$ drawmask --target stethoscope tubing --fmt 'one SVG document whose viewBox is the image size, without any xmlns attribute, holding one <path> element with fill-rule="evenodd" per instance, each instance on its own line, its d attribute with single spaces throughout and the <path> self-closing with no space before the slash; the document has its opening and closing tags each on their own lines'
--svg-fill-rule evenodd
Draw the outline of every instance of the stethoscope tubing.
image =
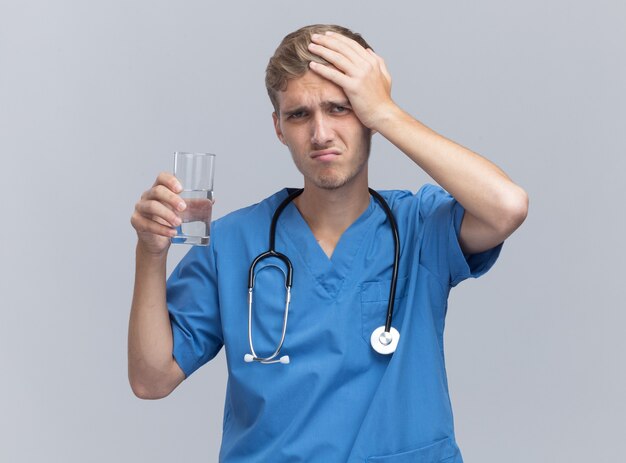
<svg viewBox="0 0 626 463">
<path fill-rule="evenodd" d="M 376 199 L 383 209 L 390 223 L 394 240 L 394 259 L 392 273 L 392 277 L 389 296 L 388 306 L 385 324 L 385 332 L 389 332 L 391 328 L 395 297 L 398 275 L 400 251 L 398 227 L 392 212 L 387 203 L 381 195 L 373 189 L 369 188 L 370 194 Z"/>
<path fill-rule="evenodd" d="M 251 354 L 244 356 L 245 362 L 257 361 L 264 364 L 275 363 L 289 363 L 289 356 L 284 356 L 277 360 L 276 358 L 279 354 L 285 340 L 289 307 L 291 296 L 291 289 L 293 282 L 293 267 L 289 257 L 275 250 L 276 227 L 278 219 L 285 208 L 297 197 L 303 193 L 304 189 L 298 189 L 282 201 L 275 211 L 272 218 L 269 235 L 269 250 L 256 257 L 251 264 L 248 276 L 248 335 Z M 269 357 L 258 357 L 253 347 L 252 332 L 252 316 L 253 294 L 255 279 L 255 269 L 259 262 L 270 257 L 278 258 L 286 265 L 287 269 L 285 276 L 286 298 L 282 332 L 280 341 L 275 351 Z M 400 250 L 398 228 L 392 212 L 384 198 L 375 190 L 368 188 L 369 193 L 373 196 L 383 209 L 390 224 L 394 240 L 394 257 L 388 305 L 383 334 L 389 336 L 392 322 L 396 289 L 397 285 Z M 397 342 L 399 335 L 394 328 L 394 334 Z M 379 332 L 382 327 L 374 332 L 373 337 Z M 384 353 L 392 353 L 395 348 Z"/>
</svg>

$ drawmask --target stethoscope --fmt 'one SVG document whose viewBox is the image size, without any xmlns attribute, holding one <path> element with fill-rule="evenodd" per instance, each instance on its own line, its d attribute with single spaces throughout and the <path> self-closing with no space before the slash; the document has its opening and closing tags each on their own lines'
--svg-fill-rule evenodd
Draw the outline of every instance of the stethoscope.
<svg viewBox="0 0 626 463">
<path fill-rule="evenodd" d="M 279 363 L 288 364 L 290 360 L 288 355 L 284 355 L 278 358 L 285 339 L 293 276 L 293 268 L 291 262 L 287 256 L 275 250 L 275 234 L 277 221 L 286 206 L 302 193 L 304 189 L 299 189 L 290 194 L 276 209 L 271 222 L 270 231 L 269 250 L 257 256 L 253 261 L 249 269 L 248 286 L 248 335 L 250 350 L 244 357 L 245 362 L 257 361 L 263 364 Z M 283 269 L 277 266 L 285 275 L 286 298 L 281 337 L 276 349 L 269 357 L 259 357 L 255 351 L 252 338 L 252 316 L 253 294 L 255 275 L 255 269 L 258 263 L 269 257 L 281 259 L 287 268 L 286 274 Z M 381 195 L 372 189 L 369 189 L 370 194 L 375 198 L 384 210 L 392 230 L 394 241 L 394 258 L 388 305 L 385 325 L 376 328 L 371 334 L 370 341 L 373 349 L 380 354 L 392 354 L 396 349 L 400 335 L 396 329 L 391 326 L 398 273 L 399 255 L 399 237 L 396 223 L 392 213 L 387 203 Z"/>
</svg>

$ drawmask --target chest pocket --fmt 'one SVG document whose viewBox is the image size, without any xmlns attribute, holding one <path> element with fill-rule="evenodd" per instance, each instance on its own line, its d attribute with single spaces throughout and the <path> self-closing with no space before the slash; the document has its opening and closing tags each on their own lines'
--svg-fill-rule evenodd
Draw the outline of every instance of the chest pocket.
<svg viewBox="0 0 626 463">
<path fill-rule="evenodd" d="M 446 438 L 428 446 L 413 450 L 403 452 L 392 455 L 371 457 L 367 459 L 367 463 L 453 463 L 462 461 L 459 453 L 458 448 L 451 438 Z"/>
<path fill-rule="evenodd" d="M 365 342 L 369 345 L 372 332 L 377 328 L 385 324 L 386 318 L 391 280 L 382 280 L 361 283 L 361 336 Z M 394 303 L 394 310 L 392 322 L 392 326 L 399 327 L 399 321 L 403 318 L 402 307 L 402 303 L 406 296 L 408 284 L 408 277 L 398 278 Z"/>
</svg>

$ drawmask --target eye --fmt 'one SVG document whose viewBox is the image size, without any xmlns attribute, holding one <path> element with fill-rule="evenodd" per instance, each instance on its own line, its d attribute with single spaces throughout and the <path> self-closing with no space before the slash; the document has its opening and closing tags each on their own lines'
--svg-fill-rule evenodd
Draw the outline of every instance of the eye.
<svg viewBox="0 0 626 463">
<path fill-rule="evenodd" d="M 287 117 L 287 118 L 292 120 L 299 119 L 305 117 L 306 113 L 303 111 L 295 111 L 297 112 L 289 113 Z"/>
<path fill-rule="evenodd" d="M 345 113 L 349 111 L 349 108 L 348 108 L 344 106 L 336 105 L 338 106 L 333 106 L 331 110 L 332 113 L 339 114 Z"/>
</svg>

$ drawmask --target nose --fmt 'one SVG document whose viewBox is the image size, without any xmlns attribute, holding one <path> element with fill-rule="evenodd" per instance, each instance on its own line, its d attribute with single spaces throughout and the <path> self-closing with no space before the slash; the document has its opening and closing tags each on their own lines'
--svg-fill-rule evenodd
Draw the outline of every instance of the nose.
<svg viewBox="0 0 626 463">
<path fill-rule="evenodd" d="M 329 145 L 333 140 L 333 131 L 329 120 L 325 118 L 324 114 L 317 113 L 312 119 L 311 126 L 311 143 L 315 146 L 319 146 L 324 147 Z"/>
</svg>

